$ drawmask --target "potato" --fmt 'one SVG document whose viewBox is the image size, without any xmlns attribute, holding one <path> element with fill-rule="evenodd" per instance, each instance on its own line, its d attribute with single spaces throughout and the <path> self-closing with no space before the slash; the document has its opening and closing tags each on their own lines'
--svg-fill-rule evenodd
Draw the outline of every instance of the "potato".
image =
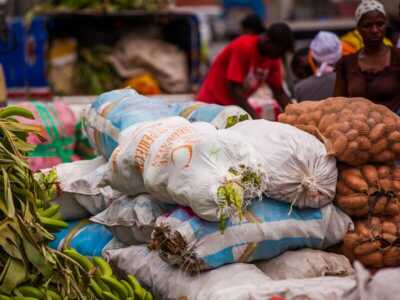
<svg viewBox="0 0 400 300">
<path fill-rule="evenodd" d="M 377 123 L 375 120 L 376 119 L 370 118 L 368 119 L 367 120 L 367 125 L 368 125 L 370 129 L 374 128 Z"/>
<path fill-rule="evenodd" d="M 328 127 L 335 123 L 337 117 L 336 114 L 327 114 L 322 117 L 318 125 L 319 130 L 323 133 L 327 130 Z"/>
<path fill-rule="evenodd" d="M 392 180 L 385 178 L 387 179 L 380 179 L 379 181 L 379 185 L 380 187 L 383 191 L 388 192 L 392 191 Z"/>
<path fill-rule="evenodd" d="M 396 267 L 400 265 L 400 248 L 395 246 L 391 246 L 393 247 L 389 247 L 383 251 L 383 262 L 385 266 L 390 267 Z"/>
<path fill-rule="evenodd" d="M 400 132 L 396 130 L 397 131 L 392 131 L 388 136 L 388 141 L 392 143 L 399 143 L 400 141 Z"/>
<path fill-rule="evenodd" d="M 388 145 L 388 143 L 387 139 L 383 137 L 379 140 L 374 142 L 371 147 L 369 153 L 373 155 L 379 154 L 380 153 L 387 149 Z"/>
<path fill-rule="evenodd" d="M 383 254 L 380 252 L 378 250 L 367 255 L 358 256 L 357 258 L 364 266 L 369 267 L 380 268 L 384 266 L 383 259 Z"/>
<path fill-rule="evenodd" d="M 382 235 L 382 239 L 383 239 L 388 242 L 391 243 L 393 243 L 399 238 L 395 235 L 394 235 L 387 233 L 383 233 Z"/>
<path fill-rule="evenodd" d="M 400 167 L 393 167 L 391 173 L 393 181 L 394 180 L 400 180 Z"/>
<path fill-rule="evenodd" d="M 393 145 L 392 143 L 391 149 L 394 153 L 399 155 L 400 153 L 400 143 L 394 143 Z"/>
<path fill-rule="evenodd" d="M 386 215 L 390 216 L 394 216 L 400 214 L 400 210 L 399 203 L 396 201 L 389 201 L 389 202 L 386 207 L 385 212 Z"/>
<path fill-rule="evenodd" d="M 332 133 L 334 138 L 333 144 L 333 148 L 335 155 L 339 155 L 343 153 L 345 150 L 348 144 L 348 141 L 345 135 L 342 133 L 338 131 L 335 131 Z"/>
<path fill-rule="evenodd" d="M 400 191 L 400 180 L 392 180 L 392 186 L 395 191 L 398 192 Z"/>
<path fill-rule="evenodd" d="M 336 201 L 337 205 L 345 210 L 355 210 L 360 209 L 364 207 L 368 207 L 368 196 L 363 194 L 354 194 L 350 195 L 337 195 L 336 197 Z"/>
<path fill-rule="evenodd" d="M 368 137 L 372 143 L 380 139 L 384 136 L 386 129 L 386 125 L 383 123 L 378 123 L 369 133 Z"/>
<path fill-rule="evenodd" d="M 337 183 L 336 188 L 336 193 L 343 195 L 347 195 L 354 194 L 355 192 L 355 191 L 348 187 L 343 181 L 339 180 Z"/>
<path fill-rule="evenodd" d="M 373 119 L 378 123 L 382 122 L 382 116 L 379 112 L 375 111 L 371 111 L 369 114 L 369 117 Z"/>
<path fill-rule="evenodd" d="M 398 229 L 396 225 L 392 222 L 391 222 L 386 221 L 382 222 L 382 232 L 387 233 L 394 235 L 397 235 L 398 233 Z"/>
<path fill-rule="evenodd" d="M 369 215 L 370 211 L 369 207 L 366 205 L 361 208 L 357 209 L 349 210 L 342 209 L 351 216 L 358 217 L 364 217 Z"/>
<path fill-rule="evenodd" d="M 363 136 L 359 136 L 356 140 L 357 143 L 360 150 L 369 151 L 372 146 L 371 142 L 370 141 L 367 137 Z"/>
<path fill-rule="evenodd" d="M 353 141 L 349 143 L 347 147 L 347 150 L 352 151 L 357 151 L 359 148 L 359 143 L 357 141 Z"/>
<path fill-rule="evenodd" d="M 296 123 L 299 124 L 303 124 L 308 125 L 311 119 L 311 118 L 310 114 L 306 113 L 301 113 L 303 114 L 300 114 L 298 118 Z"/>
<path fill-rule="evenodd" d="M 349 233 L 347 233 L 343 239 L 343 243 L 345 247 L 349 249 L 353 249 L 360 244 L 361 240 L 361 238 L 357 233 L 351 232 Z"/>
<path fill-rule="evenodd" d="M 394 161 L 396 158 L 395 154 L 392 152 L 388 150 L 386 150 L 378 154 L 373 156 L 372 159 L 373 161 L 381 163 L 385 163 Z"/>
<path fill-rule="evenodd" d="M 359 222 L 355 222 L 355 231 L 363 238 L 368 240 L 373 238 L 373 236 L 371 232 L 367 226 L 366 226 L 364 222 L 363 222 L 357 221 Z"/>
<path fill-rule="evenodd" d="M 313 121 L 314 120 L 318 125 L 321 119 L 323 114 L 321 110 L 317 110 L 313 112 L 310 115 Z"/>
<path fill-rule="evenodd" d="M 324 131 L 324 135 L 327 137 L 331 137 L 331 134 L 335 131 L 337 131 L 345 133 L 351 128 L 349 122 L 343 122 L 341 123 L 335 123 L 330 126 Z"/>
<path fill-rule="evenodd" d="M 390 132 L 396 129 L 396 119 L 392 117 L 387 117 L 385 118 L 384 118 L 383 122 L 385 123 L 386 127 L 386 131 L 389 132 Z"/>
<path fill-rule="evenodd" d="M 388 166 L 382 165 L 377 168 L 379 178 L 382 179 L 390 177 L 391 173 L 391 168 Z"/>
<path fill-rule="evenodd" d="M 386 208 L 386 206 L 388 202 L 388 198 L 385 196 L 379 196 L 374 206 L 373 210 L 373 214 L 378 215 L 380 215 L 384 213 Z"/>
<path fill-rule="evenodd" d="M 368 192 L 368 185 L 366 181 L 360 176 L 356 175 L 352 172 L 350 170 L 346 170 L 341 173 L 341 178 L 346 185 L 352 189 L 357 192 L 364 193 Z"/>
<path fill-rule="evenodd" d="M 370 129 L 368 125 L 366 123 L 366 119 L 365 121 L 361 121 L 357 119 L 352 119 L 351 126 L 352 128 L 357 130 L 360 134 L 361 135 L 366 135 L 366 136 L 370 133 Z"/>
<path fill-rule="evenodd" d="M 378 174 L 378 170 L 372 165 L 365 165 L 361 167 L 361 172 L 363 176 L 369 185 L 376 185 L 378 182 L 379 175 Z"/>
<path fill-rule="evenodd" d="M 371 242 L 365 242 L 359 245 L 354 248 L 354 253 L 358 256 L 360 256 L 367 255 L 376 251 L 380 249 L 381 245 L 382 244 L 378 241 L 373 241 Z"/>
<path fill-rule="evenodd" d="M 286 106 L 285 111 L 286 114 L 295 115 L 299 115 L 301 112 L 301 110 L 299 110 L 299 104 L 290 104 Z"/>
<path fill-rule="evenodd" d="M 358 131 L 354 129 L 350 129 L 346 134 L 346 136 L 348 140 L 348 141 L 352 141 L 356 139 L 359 135 L 359 132 Z"/>
</svg>

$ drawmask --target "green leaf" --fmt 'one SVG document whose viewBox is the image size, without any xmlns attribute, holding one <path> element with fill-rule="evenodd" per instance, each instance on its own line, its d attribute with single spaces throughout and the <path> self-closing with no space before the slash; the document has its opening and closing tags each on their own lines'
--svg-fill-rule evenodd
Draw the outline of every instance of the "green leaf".
<svg viewBox="0 0 400 300">
<path fill-rule="evenodd" d="M 25 281 L 28 275 L 27 270 L 23 262 L 14 258 L 10 257 L 7 262 L 6 266 L 3 270 L 2 274 L 0 275 L 1 281 L 0 290 L 4 293 L 9 294 L 20 284 Z"/>
<path fill-rule="evenodd" d="M 14 218 L 15 216 L 15 208 L 12 193 L 11 189 L 8 175 L 5 169 L 3 168 L 1 168 L 3 177 L 3 191 L 4 195 L 3 196 L 6 204 L 7 210 L 6 215 L 11 218 Z"/>
</svg>

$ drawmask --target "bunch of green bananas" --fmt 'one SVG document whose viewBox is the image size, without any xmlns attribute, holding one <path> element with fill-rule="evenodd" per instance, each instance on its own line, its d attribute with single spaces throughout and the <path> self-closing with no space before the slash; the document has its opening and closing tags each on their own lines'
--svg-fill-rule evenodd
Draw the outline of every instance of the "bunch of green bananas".
<svg viewBox="0 0 400 300">
<path fill-rule="evenodd" d="M 21 117 L 33 119 L 34 117 L 30 111 L 16 106 L 9 106 L 0 110 L 0 295 L 0 299 L 25 299 L 22 292 L 26 285 L 35 286 L 46 295 L 46 299 L 89 299 L 85 293 L 88 287 L 89 277 L 88 272 L 80 272 L 79 276 L 74 270 L 79 268 L 79 263 L 67 257 L 58 251 L 50 249 L 46 244 L 55 237 L 48 231 L 49 225 L 46 221 L 56 215 L 58 208 L 51 205 L 49 200 L 53 198 L 55 191 L 50 185 L 54 185 L 54 174 L 50 173 L 40 178 L 35 178 L 26 161 L 26 153 L 33 150 L 34 146 L 27 143 L 26 138 L 30 133 L 42 137 L 43 128 L 36 126 L 22 124 L 15 117 Z M 23 288 L 19 293 L 18 287 Z"/>
<path fill-rule="evenodd" d="M 51 169 L 48 173 L 39 172 L 33 175 L 41 189 L 38 193 L 39 198 L 36 202 L 38 215 L 41 222 L 48 231 L 52 232 L 60 230 L 68 227 L 68 223 L 64 222 L 61 217 L 59 213 L 60 209 L 60 205 L 51 203 L 56 197 L 58 192 L 57 181 L 57 173 L 55 169 Z"/>
<path fill-rule="evenodd" d="M 117 300 L 121 299 L 134 300 L 153 300 L 151 293 L 145 290 L 139 283 L 134 276 L 130 275 L 129 274 L 125 280 L 118 280 L 115 276 L 109 264 L 101 257 L 93 257 L 92 260 L 80 254 L 75 249 L 64 250 L 64 254 L 79 263 L 83 269 L 87 271 L 91 276 L 89 283 L 89 293 L 92 293 L 96 299 L 105 300 Z"/>
</svg>

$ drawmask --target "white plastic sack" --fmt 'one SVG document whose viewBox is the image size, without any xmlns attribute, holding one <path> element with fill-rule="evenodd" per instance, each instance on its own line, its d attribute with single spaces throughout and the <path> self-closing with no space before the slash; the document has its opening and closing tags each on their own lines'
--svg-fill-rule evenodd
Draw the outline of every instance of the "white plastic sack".
<svg viewBox="0 0 400 300">
<path fill-rule="evenodd" d="M 345 256 L 312 249 L 302 249 L 304 250 L 288 251 L 277 257 L 268 261 L 261 261 L 256 263 L 256 266 L 265 274 L 274 280 L 297 279 L 313 278 L 327 276 L 349 276 L 355 273 L 349 261 Z"/>
<path fill-rule="evenodd" d="M 205 221 L 199 218 L 186 208 L 179 208 L 172 212 L 158 218 L 156 222 L 156 227 L 152 235 L 153 242 L 151 246 L 159 251 L 161 257 L 170 264 L 179 266 L 183 270 L 195 274 L 203 270 L 214 269 L 226 264 L 249 262 L 274 258 L 288 250 L 305 248 L 320 249 L 325 249 L 342 241 L 348 229 L 353 227 L 353 223 L 347 215 L 331 204 L 319 209 L 303 209 L 293 208 L 290 214 L 290 204 L 266 198 L 261 201 L 253 201 L 248 207 L 242 221 L 232 218 L 227 220 L 226 227 L 222 234 L 218 223 Z"/>
<path fill-rule="evenodd" d="M 172 268 L 159 258 L 155 252 L 151 252 L 144 246 L 131 246 L 131 247 L 105 251 L 104 256 L 116 268 L 126 273 L 134 274 L 141 282 L 150 288 L 156 299 L 219 300 L 265 300 L 280 294 L 286 300 L 304 299 L 319 300 L 327 300 L 340 299 L 343 294 L 355 286 L 354 280 L 347 278 L 328 277 L 303 280 L 272 281 L 258 269 L 254 265 L 237 263 L 225 266 L 215 270 L 205 272 L 193 277 L 189 276 L 177 269 Z"/>
<path fill-rule="evenodd" d="M 95 215 L 107 207 L 113 201 L 122 195 L 108 186 L 100 186 L 107 168 L 106 161 L 101 157 L 98 158 L 91 160 L 76 161 L 76 162 L 61 164 L 55 167 L 59 184 L 59 197 L 54 201 L 61 206 L 60 213 L 65 220 L 78 219 L 91 215 Z"/>
<path fill-rule="evenodd" d="M 106 177 L 109 184 L 120 191 L 133 196 L 146 191 L 161 202 L 191 207 L 198 216 L 210 221 L 215 221 L 241 211 L 246 205 L 246 201 L 260 196 L 266 184 L 266 177 L 261 169 L 262 157 L 253 147 L 245 143 L 245 138 L 239 134 L 229 131 L 217 130 L 207 123 L 191 123 L 180 117 L 173 117 L 154 122 L 143 123 L 127 129 L 122 133 L 120 146 L 113 152 L 109 165 L 110 172 Z"/>
<path fill-rule="evenodd" d="M 314 136 L 289 125 L 265 120 L 252 120 L 239 123 L 227 130 L 239 133 L 246 137 L 246 141 L 259 151 L 263 155 L 265 171 L 269 176 L 268 186 L 265 193 L 270 197 L 291 203 L 291 204 L 301 208 L 306 207 L 318 208 L 332 202 L 335 195 L 337 176 L 336 159 L 332 156 L 328 156 L 325 146 Z"/>
<path fill-rule="evenodd" d="M 151 233 L 154 228 L 155 222 L 158 217 L 168 211 L 168 207 L 153 200 L 150 195 L 145 194 L 135 197 L 127 196 L 123 196 L 112 202 L 110 206 L 100 213 L 90 219 L 92 220 L 90 221 L 104 225 L 110 230 L 117 239 L 127 245 L 136 245 L 150 242 L 151 237 Z"/>
<path fill-rule="evenodd" d="M 399 299 L 400 295 L 400 268 L 394 268 L 384 269 L 377 272 L 373 277 L 359 262 L 355 262 L 354 266 L 356 271 L 357 287 L 343 297 L 344 300 L 395 300 Z"/>
</svg>

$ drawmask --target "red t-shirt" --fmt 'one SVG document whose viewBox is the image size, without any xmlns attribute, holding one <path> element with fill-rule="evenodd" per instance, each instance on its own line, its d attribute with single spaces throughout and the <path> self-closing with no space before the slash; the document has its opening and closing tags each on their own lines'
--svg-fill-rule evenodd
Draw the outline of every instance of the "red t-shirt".
<svg viewBox="0 0 400 300">
<path fill-rule="evenodd" d="M 231 81 L 244 85 L 246 89 L 246 93 L 249 97 L 264 81 L 272 88 L 281 88 L 283 83 L 281 64 L 280 59 L 273 59 L 260 55 L 258 48 L 259 36 L 251 35 L 243 35 L 235 40 L 224 48 L 212 65 L 202 85 L 199 93 L 197 99 L 204 102 L 225 105 L 232 105 L 237 103 L 230 97 L 228 89 L 228 82 Z"/>
</svg>

